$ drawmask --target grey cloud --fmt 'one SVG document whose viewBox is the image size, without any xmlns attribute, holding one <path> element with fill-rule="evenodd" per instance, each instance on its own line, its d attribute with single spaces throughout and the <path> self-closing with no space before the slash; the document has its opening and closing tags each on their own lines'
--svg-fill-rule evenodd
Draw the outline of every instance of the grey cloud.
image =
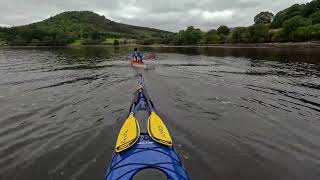
<svg viewBox="0 0 320 180">
<path fill-rule="evenodd" d="M 73 0 L 31 0 L 27 1 L 19 0 L 0 0 L 0 25 L 20 25 L 29 23 L 39 21 L 64 11 L 81 10 L 86 10 L 93 11 L 105 16 L 110 19 L 118 22 L 141 26 L 147 26 L 166 30 L 175 31 L 181 30 L 191 25 L 204 30 L 208 30 L 223 25 L 227 25 L 231 27 L 238 26 L 247 26 L 253 23 L 253 17 L 258 13 L 262 11 L 270 11 L 275 13 L 296 3 L 305 3 L 311 0 L 288 0 L 286 1 L 278 0 L 200 0 L 196 1 L 192 0 L 162 0 L 158 1 L 146 0 L 93 0 L 89 1 Z"/>
</svg>

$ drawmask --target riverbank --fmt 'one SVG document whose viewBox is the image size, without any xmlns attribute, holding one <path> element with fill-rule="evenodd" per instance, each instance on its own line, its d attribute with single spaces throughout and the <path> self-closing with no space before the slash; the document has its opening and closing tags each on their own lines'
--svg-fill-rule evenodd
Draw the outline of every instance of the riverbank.
<svg viewBox="0 0 320 180">
<path fill-rule="evenodd" d="M 140 47 L 213 47 L 220 48 L 218 47 L 225 48 L 275 48 L 279 47 L 280 48 L 289 47 L 310 48 L 319 48 L 320 46 L 320 41 L 313 41 L 311 42 L 299 42 L 269 43 L 246 43 L 226 44 L 205 44 L 185 45 L 176 45 L 160 44 L 148 45 L 128 44 L 113 45 L 111 44 L 91 45 L 82 45 L 78 43 L 74 43 L 69 45 L 63 46 L 8 46 L 0 45 L 0 47 L 68 47 L 89 46 L 103 46 L 124 47 L 131 47 L 135 46 Z"/>
<path fill-rule="evenodd" d="M 172 45 L 151 45 L 149 46 L 156 47 L 220 47 L 227 48 L 225 47 L 235 48 L 239 48 L 237 47 L 244 48 L 268 48 L 287 47 L 312 47 L 317 48 L 315 47 L 320 47 L 320 42 L 318 41 L 315 41 L 311 42 L 297 42 L 271 43 L 245 43 L 227 44 L 207 44 L 189 45 L 184 45 L 180 46 Z"/>
</svg>

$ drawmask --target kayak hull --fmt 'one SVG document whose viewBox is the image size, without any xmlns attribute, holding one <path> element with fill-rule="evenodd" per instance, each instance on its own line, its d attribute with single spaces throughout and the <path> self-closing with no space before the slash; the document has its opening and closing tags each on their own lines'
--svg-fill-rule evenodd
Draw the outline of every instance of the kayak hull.
<svg viewBox="0 0 320 180">
<path fill-rule="evenodd" d="M 137 173 L 146 169 L 156 169 L 162 172 L 168 179 L 179 180 L 189 179 L 187 173 L 182 164 L 182 162 L 174 149 L 156 142 L 147 134 L 141 134 L 136 144 L 125 151 L 118 153 L 114 154 L 109 168 L 106 173 L 105 180 L 113 180 L 117 179 L 126 180 L 131 180 Z"/>
<path fill-rule="evenodd" d="M 137 68 L 141 68 L 146 69 L 147 67 L 148 66 L 144 63 L 137 63 L 131 62 L 131 66 Z"/>
</svg>

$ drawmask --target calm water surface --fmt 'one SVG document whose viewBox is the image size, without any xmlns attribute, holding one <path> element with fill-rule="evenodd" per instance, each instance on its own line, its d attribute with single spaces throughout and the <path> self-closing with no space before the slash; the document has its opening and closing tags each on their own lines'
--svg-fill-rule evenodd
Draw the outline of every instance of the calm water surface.
<svg viewBox="0 0 320 180">
<path fill-rule="evenodd" d="M 320 173 L 320 48 L 144 48 L 143 52 L 156 52 L 157 56 L 156 60 L 147 61 L 156 68 L 143 72 L 149 93 L 170 131 L 177 149 L 192 179 L 247 180 L 288 180 L 319 179 Z M 138 72 L 130 67 L 126 57 L 131 48 L 97 47 L 75 47 L 71 48 L 0 48 L 0 179 L 50 180 L 103 179 L 105 170 L 111 158 L 117 134 L 126 116 L 135 89 Z"/>
</svg>

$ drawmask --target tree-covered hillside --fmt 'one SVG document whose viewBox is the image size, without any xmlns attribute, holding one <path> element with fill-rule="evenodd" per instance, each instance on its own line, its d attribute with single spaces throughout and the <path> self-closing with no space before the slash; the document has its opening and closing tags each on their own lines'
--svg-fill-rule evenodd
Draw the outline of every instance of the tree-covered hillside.
<svg viewBox="0 0 320 180">
<path fill-rule="evenodd" d="M 270 28 L 274 29 L 278 29 L 278 31 L 273 37 L 272 41 L 301 41 L 316 40 L 320 40 L 320 0 L 314 0 L 309 3 L 298 5 L 300 4 L 296 4 L 287 9 L 283 10 L 276 14 Z"/>
<path fill-rule="evenodd" d="M 150 28 L 128 25 L 114 22 L 105 18 L 106 17 L 87 11 L 73 11 L 71 12 L 65 12 L 40 22 L 22 26 L 7 28 L 0 28 L 0 42 L 4 41 L 12 45 L 64 45 L 69 44 L 77 40 L 82 40 L 82 43 L 93 44 L 101 43 L 108 38 L 137 39 L 153 39 L 157 40 L 166 35 L 171 33 L 169 32 Z"/>
<path fill-rule="evenodd" d="M 320 41 L 320 0 L 314 0 L 309 3 L 303 4 L 296 4 L 276 14 L 275 16 L 269 12 L 262 12 L 254 17 L 254 25 L 247 27 L 241 27 L 233 28 L 229 31 L 226 26 L 222 26 L 217 29 L 213 29 L 207 32 L 204 32 L 191 26 L 175 35 L 176 36 L 169 35 L 167 40 L 163 42 L 170 42 L 176 45 L 201 44 L 213 44 L 236 43 L 254 43 L 277 42 L 292 42 L 315 41 Z"/>
</svg>

